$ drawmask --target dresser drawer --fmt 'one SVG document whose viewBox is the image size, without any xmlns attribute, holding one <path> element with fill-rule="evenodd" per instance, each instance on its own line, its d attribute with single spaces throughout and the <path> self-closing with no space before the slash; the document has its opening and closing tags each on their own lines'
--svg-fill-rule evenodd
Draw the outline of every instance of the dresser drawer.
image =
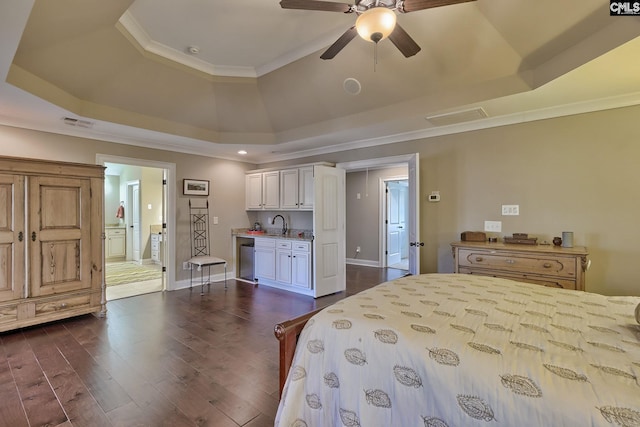
<svg viewBox="0 0 640 427">
<path fill-rule="evenodd" d="M 468 267 L 474 269 L 479 268 L 540 275 L 554 276 L 572 279 L 576 277 L 576 265 L 575 258 L 571 257 L 547 256 L 543 254 L 536 254 L 504 253 L 485 250 L 460 249 L 458 264 L 460 268 Z"/>
<path fill-rule="evenodd" d="M 459 273 L 503 278 L 523 282 L 541 285 L 555 288 L 574 289 L 578 289 L 576 280 L 549 277 L 545 277 L 527 274 L 520 274 L 502 271 L 496 271 L 475 269 L 460 267 Z"/>
</svg>

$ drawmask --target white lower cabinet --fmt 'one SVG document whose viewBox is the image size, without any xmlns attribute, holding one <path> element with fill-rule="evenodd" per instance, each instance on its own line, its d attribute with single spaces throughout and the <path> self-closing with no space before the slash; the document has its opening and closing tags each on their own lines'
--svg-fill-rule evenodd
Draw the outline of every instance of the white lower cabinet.
<svg viewBox="0 0 640 427">
<path fill-rule="evenodd" d="M 291 284 L 291 280 L 292 276 L 291 271 L 292 260 L 291 241 L 283 240 L 276 240 L 276 281 L 286 284 Z"/>
<path fill-rule="evenodd" d="M 254 241 L 254 273 L 255 279 L 259 282 L 266 280 L 276 280 L 276 250 L 275 248 L 276 240 L 269 238 L 256 238 Z"/>
<path fill-rule="evenodd" d="M 311 243 L 306 241 L 300 242 L 291 240 L 267 238 L 256 238 L 254 242 L 255 255 L 254 260 L 255 277 L 259 283 L 285 288 L 293 286 L 307 290 L 312 289 L 311 274 Z"/>
<path fill-rule="evenodd" d="M 297 242 L 293 244 L 292 252 L 291 273 L 291 284 L 295 286 L 304 288 L 311 289 L 311 246 L 309 242 Z"/>
</svg>

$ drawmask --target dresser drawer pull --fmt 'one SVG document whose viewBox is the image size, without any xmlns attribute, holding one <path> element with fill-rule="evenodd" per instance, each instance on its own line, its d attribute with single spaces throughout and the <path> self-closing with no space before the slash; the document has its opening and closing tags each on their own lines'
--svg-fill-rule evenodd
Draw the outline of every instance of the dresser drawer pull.
<svg viewBox="0 0 640 427">
<path fill-rule="evenodd" d="M 477 262 L 482 262 L 483 260 L 483 258 L 481 257 L 476 257 L 475 260 Z"/>
<path fill-rule="evenodd" d="M 545 268 L 551 268 L 552 266 L 552 264 L 550 263 L 544 263 L 543 266 Z"/>
<path fill-rule="evenodd" d="M 515 261 L 511 259 L 507 259 L 506 262 L 506 263 L 510 264 L 514 264 L 515 262 Z"/>
</svg>

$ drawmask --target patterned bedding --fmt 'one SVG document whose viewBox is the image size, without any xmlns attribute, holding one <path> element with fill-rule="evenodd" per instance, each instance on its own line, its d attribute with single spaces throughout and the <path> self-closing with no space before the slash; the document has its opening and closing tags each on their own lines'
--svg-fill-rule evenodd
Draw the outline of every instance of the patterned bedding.
<svg viewBox="0 0 640 427">
<path fill-rule="evenodd" d="M 640 327 L 633 316 L 640 297 L 611 297 L 586 292 L 549 288 L 497 278 L 450 274 L 428 274 L 406 277 L 382 284 L 336 303 L 314 316 L 302 332 L 276 417 L 276 427 L 345 426 L 349 427 L 394 426 L 456 427 L 465 426 L 571 426 L 640 426 Z"/>
</svg>

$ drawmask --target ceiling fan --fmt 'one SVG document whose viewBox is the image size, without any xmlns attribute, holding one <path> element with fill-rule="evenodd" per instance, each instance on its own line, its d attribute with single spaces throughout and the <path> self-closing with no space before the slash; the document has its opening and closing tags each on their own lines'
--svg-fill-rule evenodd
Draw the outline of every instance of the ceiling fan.
<svg viewBox="0 0 640 427">
<path fill-rule="evenodd" d="M 401 13 L 407 13 L 425 9 L 473 1 L 476 0 L 355 0 L 355 4 L 350 4 L 319 0 L 280 0 L 281 8 L 326 11 L 332 12 L 355 13 L 358 17 L 355 25 L 350 28 L 322 54 L 321 58 L 326 60 L 334 58 L 356 35 L 360 35 L 363 39 L 376 43 L 388 37 L 405 57 L 410 57 L 418 53 L 421 49 L 417 44 L 401 26 L 396 23 L 396 15 L 394 11 Z"/>
</svg>

